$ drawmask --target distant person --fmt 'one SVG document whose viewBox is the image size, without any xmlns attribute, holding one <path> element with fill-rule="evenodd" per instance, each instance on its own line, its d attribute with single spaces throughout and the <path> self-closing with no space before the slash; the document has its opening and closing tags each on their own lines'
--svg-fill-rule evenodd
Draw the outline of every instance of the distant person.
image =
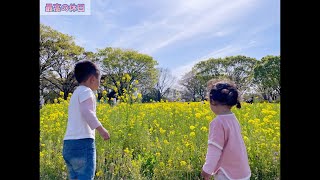
<svg viewBox="0 0 320 180">
<path fill-rule="evenodd" d="M 81 61 L 76 64 L 74 69 L 75 77 L 79 84 L 79 85 L 75 90 L 71 97 L 68 109 L 68 120 L 66 132 L 63 145 L 63 157 L 67 166 L 70 179 L 89 180 L 93 180 L 94 178 L 96 166 L 96 158 L 95 135 L 95 128 L 98 131 L 104 140 L 108 140 L 110 136 L 108 132 L 99 121 L 96 115 L 96 97 L 93 91 L 97 90 L 100 84 L 100 72 L 95 64 L 90 61 Z"/>
<path fill-rule="evenodd" d="M 113 105 L 115 106 L 117 104 L 117 100 L 115 96 L 113 99 Z"/>
<path fill-rule="evenodd" d="M 208 145 L 205 164 L 203 165 L 201 174 L 205 180 L 209 180 L 212 175 L 214 176 L 214 180 L 232 180 L 234 179 L 249 180 L 251 175 L 246 148 L 241 132 L 241 127 L 234 113 L 232 113 L 231 108 L 236 105 L 236 107 L 240 109 L 241 105 L 238 99 L 238 91 L 235 85 L 231 82 L 221 81 L 214 84 L 212 80 L 208 82 L 210 106 L 212 112 L 217 115 L 211 122 L 209 126 Z"/>
<path fill-rule="evenodd" d="M 246 103 L 248 103 L 252 104 L 254 100 L 254 97 L 253 96 L 251 97 L 250 98 L 246 100 Z"/>
</svg>

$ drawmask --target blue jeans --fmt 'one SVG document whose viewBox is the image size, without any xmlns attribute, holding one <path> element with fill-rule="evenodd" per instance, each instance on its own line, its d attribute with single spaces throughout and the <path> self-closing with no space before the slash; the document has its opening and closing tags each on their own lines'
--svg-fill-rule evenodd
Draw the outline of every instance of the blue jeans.
<svg viewBox="0 0 320 180">
<path fill-rule="evenodd" d="M 63 147 L 63 157 L 67 166 L 67 167 L 69 174 L 70 179 L 89 180 L 93 180 L 94 178 L 96 166 L 96 152 L 95 143 L 94 139 L 90 138 L 85 138 L 87 139 L 64 140 Z"/>
</svg>

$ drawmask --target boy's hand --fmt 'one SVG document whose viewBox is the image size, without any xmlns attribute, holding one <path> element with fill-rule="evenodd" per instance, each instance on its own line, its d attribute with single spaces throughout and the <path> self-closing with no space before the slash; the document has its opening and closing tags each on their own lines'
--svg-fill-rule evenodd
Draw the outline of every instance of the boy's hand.
<svg viewBox="0 0 320 180">
<path fill-rule="evenodd" d="M 106 140 L 110 139 L 110 136 L 108 132 L 104 127 L 100 126 L 97 128 L 96 128 L 104 140 Z"/>
</svg>

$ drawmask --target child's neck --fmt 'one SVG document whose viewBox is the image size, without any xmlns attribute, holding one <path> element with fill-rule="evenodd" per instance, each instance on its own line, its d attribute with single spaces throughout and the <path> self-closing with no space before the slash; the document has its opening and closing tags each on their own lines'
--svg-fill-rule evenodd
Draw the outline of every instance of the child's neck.
<svg viewBox="0 0 320 180">
<path fill-rule="evenodd" d="M 232 112 L 230 111 L 228 112 L 222 112 L 216 114 L 218 115 L 223 115 L 232 114 Z"/>
<path fill-rule="evenodd" d="M 92 89 L 89 83 L 90 82 L 85 81 L 87 82 L 84 82 L 80 83 L 80 85 L 85 86 L 91 89 Z"/>
<path fill-rule="evenodd" d="M 79 84 L 83 86 L 89 87 L 88 83 L 83 82 L 81 83 Z"/>
<path fill-rule="evenodd" d="M 229 108 L 223 108 L 219 109 L 219 111 L 215 114 L 219 115 L 232 114 L 231 109 Z"/>
</svg>

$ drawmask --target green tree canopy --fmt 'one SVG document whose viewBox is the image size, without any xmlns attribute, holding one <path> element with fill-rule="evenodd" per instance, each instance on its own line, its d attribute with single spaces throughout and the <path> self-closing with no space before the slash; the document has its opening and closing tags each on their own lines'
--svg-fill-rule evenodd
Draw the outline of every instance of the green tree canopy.
<svg viewBox="0 0 320 180">
<path fill-rule="evenodd" d="M 256 59 L 244 56 L 238 55 L 240 56 L 233 56 L 222 58 L 209 58 L 208 60 L 202 61 L 198 63 L 193 67 L 194 75 L 197 79 L 199 88 L 198 95 L 202 97 L 206 94 L 207 82 L 212 79 L 228 79 L 236 83 L 239 90 L 241 94 L 246 91 L 252 82 L 253 76 L 253 70 L 257 61 Z"/>
<path fill-rule="evenodd" d="M 125 91 L 129 93 L 134 91 L 134 86 L 138 87 L 141 89 L 154 86 L 156 80 L 156 76 L 157 72 L 155 66 L 159 63 L 150 56 L 145 54 L 139 53 L 133 50 L 124 50 L 124 49 L 108 47 L 104 49 L 99 49 L 96 56 L 101 63 L 101 67 L 105 78 L 103 79 L 105 80 L 103 84 L 106 89 L 111 89 L 116 90 L 119 96 L 123 95 Z"/>
<path fill-rule="evenodd" d="M 259 93 L 260 92 L 261 93 L 264 98 L 264 99 L 269 100 L 271 97 L 274 101 L 277 96 L 280 96 L 280 56 L 273 56 L 269 55 L 262 58 L 260 62 L 257 65 L 254 70 L 254 79 L 253 81 L 257 87 Z"/>
<path fill-rule="evenodd" d="M 196 73 L 194 70 L 191 70 L 183 76 L 179 83 L 184 87 L 181 91 L 182 98 L 186 100 L 187 101 L 197 101 L 197 99 L 199 99 L 204 100 L 204 99 L 206 95 L 206 83 L 204 83 L 204 82 L 206 78 L 198 75 Z"/>
<path fill-rule="evenodd" d="M 77 84 L 73 76 L 73 72 L 74 64 L 78 61 L 87 57 L 84 53 L 84 48 L 81 47 L 75 44 L 73 37 L 59 32 L 51 28 L 51 27 L 40 24 L 40 50 L 39 48 L 40 56 L 40 95 L 45 96 L 50 93 L 54 92 L 58 96 L 60 91 L 64 92 L 64 99 L 67 99 L 68 93 L 72 92 Z"/>
</svg>

